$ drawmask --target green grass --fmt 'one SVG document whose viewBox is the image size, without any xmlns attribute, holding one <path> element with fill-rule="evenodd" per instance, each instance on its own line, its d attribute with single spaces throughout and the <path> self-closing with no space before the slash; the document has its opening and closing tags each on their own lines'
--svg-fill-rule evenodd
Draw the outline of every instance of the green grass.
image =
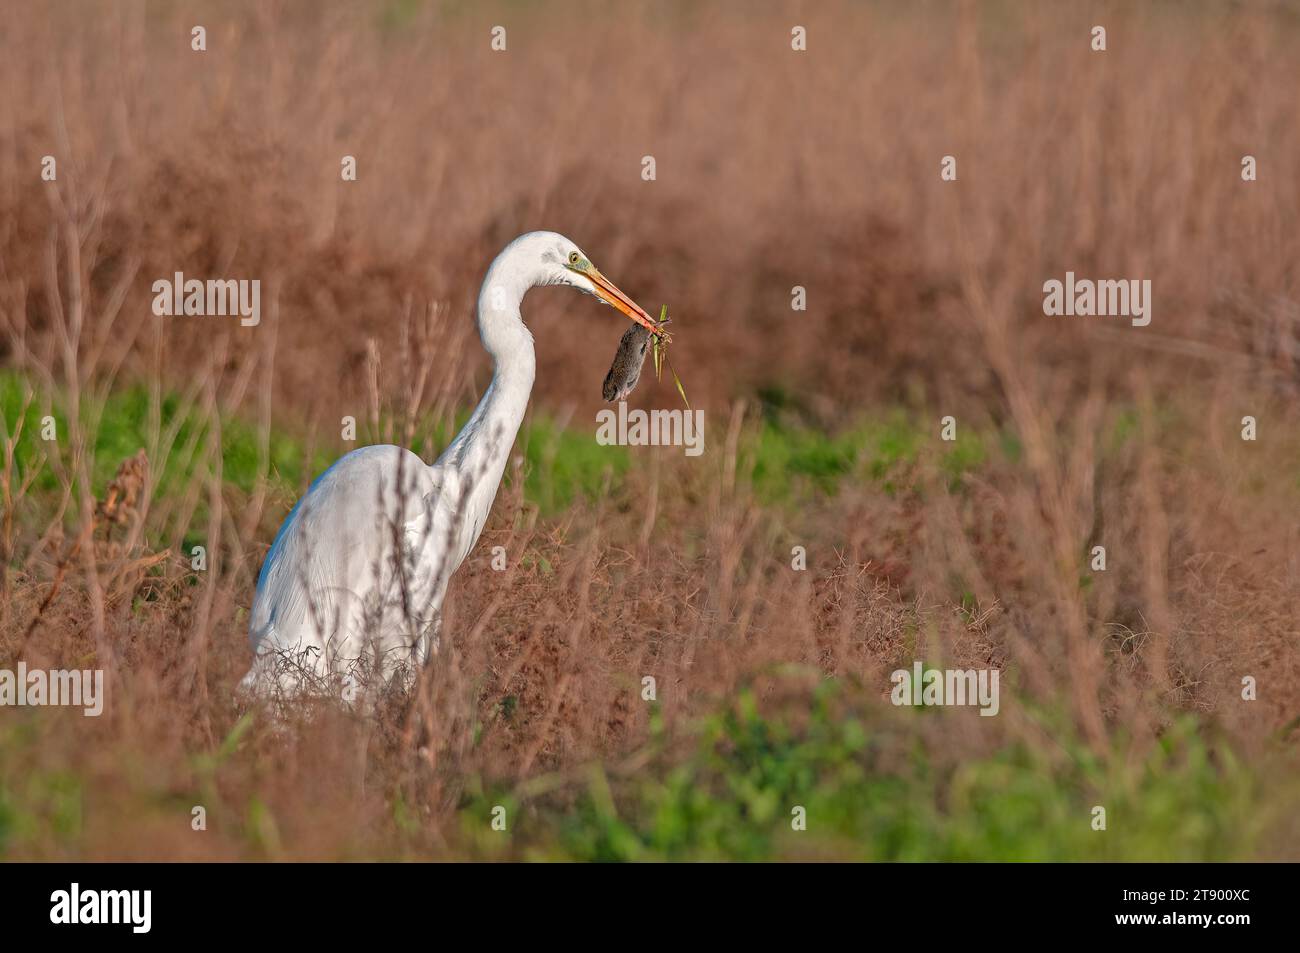
<svg viewBox="0 0 1300 953">
<path fill-rule="evenodd" d="M 899 410 L 877 419 L 867 420 L 834 434 L 804 426 L 788 424 L 771 415 L 765 417 L 761 429 L 746 443 L 745 452 L 753 462 L 754 493 L 765 503 L 789 502 L 809 491 L 830 495 L 835 493 L 845 479 L 876 481 L 886 493 L 893 493 L 911 482 L 910 470 L 920 461 L 923 450 L 929 446 L 937 450 L 939 465 L 954 489 L 958 486 L 963 474 L 982 465 L 989 456 L 990 436 L 959 427 L 956 441 L 941 442 L 937 422 Z"/>
<path fill-rule="evenodd" d="M 525 484 L 525 498 L 538 504 L 544 515 L 565 509 L 576 499 L 594 500 L 599 496 L 608 477 L 611 489 L 618 487 L 630 464 L 630 454 L 626 447 L 598 445 L 591 433 L 559 428 L 548 418 L 535 416 L 521 435 L 528 467 Z"/>
<path fill-rule="evenodd" d="M 1105 757 L 1093 755 L 1061 717 L 1029 713 L 1052 741 L 1038 746 L 1008 739 L 996 753 L 954 761 L 937 732 L 919 730 L 935 716 L 889 707 L 875 692 L 825 679 L 814 688 L 790 695 L 780 711 L 761 711 L 756 692 L 746 690 L 674 739 L 654 713 L 647 760 L 627 775 L 594 764 L 574 783 L 537 777 L 514 791 L 486 786 L 470 776 L 445 857 L 621 861 L 827 858 L 876 861 L 1236 861 L 1260 856 L 1268 820 L 1288 813 L 1293 791 L 1261 783 L 1268 761 L 1251 769 L 1203 720 L 1180 715 L 1147 752 L 1133 752 L 1119 731 Z M 65 770 L 23 771 L 0 784 L 0 857 L 34 844 L 76 857 L 82 835 L 86 780 Z M 194 755 L 196 795 L 176 802 L 220 804 L 216 789 L 222 767 L 251 754 L 240 741 L 250 725 L 246 716 L 211 754 Z M 18 719 L 0 729 L 0 763 L 31 764 L 41 743 L 34 719 Z M 254 802 L 241 823 L 251 856 L 261 855 L 275 823 Z M 402 798 L 399 785 L 392 794 L 393 834 L 422 841 L 417 815 Z M 492 831 L 489 821 L 496 806 L 506 808 L 507 832 Z M 1106 830 L 1093 829 L 1093 807 L 1106 808 Z M 805 810 L 806 830 L 791 827 L 795 807 Z M 976 717 L 973 712 L 944 711 L 938 717 Z"/>
<path fill-rule="evenodd" d="M 661 760 L 632 780 L 613 781 L 597 768 L 571 799 L 547 795 L 525 806 L 504 792 L 475 794 L 462 807 L 462 822 L 481 851 L 504 853 L 508 839 L 483 835 L 493 805 L 505 805 L 524 854 L 534 858 L 582 860 L 762 860 L 780 857 L 826 857 L 878 861 L 1233 860 L 1253 856 L 1260 827 L 1256 808 L 1263 793 L 1232 751 L 1193 717 L 1180 718 L 1150 752 L 1131 760 L 1121 740 L 1105 760 L 1098 759 L 1060 723 L 1052 726 L 1058 747 L 1050 754 L 1013 741 L 994 755 L 967 760 L 954 767 L 936 757 L 907 720 L 882 717 L 879 700 L 850 699 L 846 687 L 825 681 L 810 697 L 807 716 L 761 715 L 753 692 L 743 692 L 731 705 L 698 725 L 694 750 L 676 763 Z M 1093 830 L 1093 807 L 1105 807 L 1107 830 Z M 806 810 L 806 831 L 792 829 L 794 807 Z"/>
<path fill-rule="evenodd" d="M 797 501 L 812 493 L 835 494 L 845 480 L 872 480 L 889 494 L 910 483 L 911 471 L 925 447 L 937 447 L 939 465 L 954 489 L 963 474 L 982 465 L 1000 439 L 1004 454 L 1019 450 L 1004 437 L 960 428 L 955 442 L 939 442 L 937 424 L 918 415 L 897 411 L 834 433 L 787 422 L 771 414 L 746 439 L 742 452 L 753 467 L 754 490 L 761 503 L 774 504 Z M 637 450 L 597 445 L 592 431 L 561 427 L 546 414 L 532 413 L 521 431 L 518 444 L 526 460 L 524 496 L 548 517 L 564 510 L 577 500 L 597 500 L 608 483 L 611 493 L 619 489 Z M 113 392 L 102 407 L 82 408 L 87 420 L 97 410 L 100 423 L 94 440 L 93 493 L 101 493 L 121 462 L 148 445 L 150 397 L 144 386 L 133 386 Z M 177 491 L 192 479 L 207 436 L 208 421 L 194 408 L 183 412 L 179 396 L 170 392 L 161 397 L 161 417 L 164 430 L 184 413 L 166 468 L 156 476 L 159 496 Z M 254 489 L 262 467 L 257 428 L 239 418 L 226 416 L 221 422 L 222 479 L 246 494 Z M 323 472 L 335 458 L 332 450 L 316 449 L 305 475 L 306 440 L 282 428 L 273 427 L 268 443 L 269 475 L 272 482 L 292 489 Z M 0 371 L 0 412 L 12 431 L 21 408 L 25 385 L 21 375 Z M 415 449 L 430 460 L 453 438 L 452 427 L 430 423 L 418 429 L 426 436 Z M 34 453 L 40 441 L 41 407 L 28 407 L 19 455 Z M 57 488 L 55 473 L 47 468 L 34 485 L 38 492 Z M 53 412 L 61 438 L 67 434 L 67 419 L 57 410 Z M 468 409 L 457 417 L 457 427 L 468 418 Z M 198 454 L 185 452 L 197 440 Z"/>
<path fill-rule="evenodd" d="M 82 836 L 84 795 L 82 781 L 73 773 L 61 770 L 24 772 L 7 783 L 0 783 L 0 857 L 4 857 L 10 845 L 28 839 L 52 840 L 71 847 Z M 8 760 L 20 753 L 27 754 L 41 743 L 33 718 L 11 718 L 0 727 L 0 758 Z"/>
<path fill-rule="evenodd" d="M 629 467 L 627 448 L 598 446 L 590 434 L 561 428 L 544 415 L 534 415 L 521 431 L 519 443 L 526 460 L 525 497 L 549 514 L 564 510 L 577 498 L 595 499 L 600 493 L 608 472 L 614 487 Z M 148 445 L 149 395 L 145 387 L 135 386 L 114 392 L 101 408 L 83 408 L 84 420 L 99 410 L 99 423 L 94 442 L 93 491 L 100 494 L 121 463 Z M 227 416 L 221 420 L 222 481 L 246 493 L 254 489 L 262 467 L 257 429 L 239 418 Z M 324 471 L 335 460 L 332 451 L 316 450 L 305 476 L 306 441 L 281 428 L 272 428 L 268 446 L 270 480 L 286 487 L 295 487 Z M 193 478 L 196 464 L 184 454 L 192 440 L 206 441 L 208 424 L 200 412 L 190 411 L 181 419 L 171 456 L 162 473 L 156 475 L 158 496 L 177 491 Z M 0 411 L 12 433 L 21 412 L 25 387 L 22 377 L 13 372 L 0 372 Z M 20 460 L 35 453 L 41 440 L 42 409 L 35 404 L 28 408 L 19 447 Z M 164 431 L 183 413 L 179 396 L 169 393 L 161 398 L 161 418 Z M 442 449 L 453 436 L 442 427 L 426 426 L 428 448 Z M 33 485 L 38 492 L 57 489 L 57 475 L 48 467 Z M 68 433 L 66 416 L 56 409 L 53 414 L 61 440 Z"/>
<path fill-rule="evenodd" d="M 123 461 L 149 445 L 150 393 L 142 386 L 133 386 L 113 392 L 102 406 L 82 406 L 84 421 L 97 414 L 99 422 L 93 445 L 92 492 L 101 492 Z M 181 398 L 172 392 L 161 396 L 160 415 L 164 432 L 182 416 L 169 460 L 161 473 L 155 473 L 158 495 L 165 495 L 186 485 L 195 473 L 195 462 L 185 449 L 196 439 L 199 447 L 207 437 L 208 424 L 200 409 L 183 410 Z M 221 421 L 221 452 L 223 481 L 248 493 L 254 488 L 260 469 L 258 433 L 255 428 L 239 418 L 227 417 Z M 270 478 L 293 486 L 301 478 L 305 452 L 303 443 L 280 430 L 272 430 L 268 447 Z M 23 377 L 12 372 L 0 372 L 0 412 L 12 434 L 21 411 L 25 389 Z M 18 451 L 19 460 L 36 453 L 41 439 L 41 420 L 45 412 L 37 400 L 27 409 Z M 57 486 L 56 474 L 48 466 L 34 484 L 36 490 L 54 490 Z M 68 422 L 65 413 L 53 408 L 59 441 L 67 440 Z M 322 450 L 314 455 L 313 470 L 318 472 L 330 463 L 330 456 Z"/>
</svg>

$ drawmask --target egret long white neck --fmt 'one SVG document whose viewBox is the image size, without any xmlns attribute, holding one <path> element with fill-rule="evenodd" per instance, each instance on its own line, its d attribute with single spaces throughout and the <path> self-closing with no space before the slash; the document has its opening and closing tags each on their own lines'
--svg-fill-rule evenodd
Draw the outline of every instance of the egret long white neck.
<svg viewBox="0 0 1300 953">
<path fill-rule="evenodd" d="M 478 326 L 483 345 L 494 360 L 494 377 L 467 423 L 438 461 L 451 464 L 473 480 L 472 496 L 487 495 L 486 501 L 469 500 L 468 512 L 487 513 L 499 484 L 510 452 L 527 409 L 534 380 L 536 363 L 532 337 L 519 315 L 523 296 L 539 281 L 523 250 L 514 245 L 507 247 L 491 264 L 478 298 Z"/>
</svg>

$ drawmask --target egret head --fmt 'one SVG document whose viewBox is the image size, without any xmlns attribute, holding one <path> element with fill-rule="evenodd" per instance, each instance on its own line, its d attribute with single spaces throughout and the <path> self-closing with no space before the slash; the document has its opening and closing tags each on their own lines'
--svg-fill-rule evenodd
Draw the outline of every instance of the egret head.
<svg viewBox="0 0 1300 953">
<path fill-rule="evenodd" d="M 668 333 L 661 329 L 641 307 L 619 289 L 595 267 L 585 253 L 570 240 L 556 233 L 549 233 L 553 240 L 546 243 L 542 253 L 543 261 L 548 270 L 548 283 L 568 285 L 593 296 L 616 309 L 629 318 L 657 335 L 666 337 Z"/>
</svg>

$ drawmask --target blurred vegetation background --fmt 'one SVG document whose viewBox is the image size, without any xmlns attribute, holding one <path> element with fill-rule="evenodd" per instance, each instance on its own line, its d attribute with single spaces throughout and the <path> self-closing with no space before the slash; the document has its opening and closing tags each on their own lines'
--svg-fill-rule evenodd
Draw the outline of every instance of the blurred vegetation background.
<svg viewBox="0 0 1300 953">
<path fill-rule="evenodd" d="M 54 709 L 0 709 L 0 857 L 108 859 L 1294 859 L 1300 669 L 1294 606 L 1300 593 L 1300 313 L 1298 283 L 1300 12 L 1290 3 L 808 3 L 72 2 L 0 1 L 0 451 L 0 666 L 105 668 L 112 696 L 103 718 Z M 277 722 L 242 706 L 232 690 L 248 664 L 247 617 L 258 569 L 277 526 L 312 479 L 347 449 L 340 420 L 355 417 L 359 443 L 400 442 L 432 461 L 480 395 L 491 374 L 471 320 L 482 272 L 507 240 L 534 227 L 563 231 L 645 307 L 671 306 L 674 365 L 706 420 L 706 455 L 595 444 L 599 385 L 624 327 L 590 300 L 541 289 L 524 303 L 540 360 L 532 410 L 484 539 L 453 582 L 438 665 L 369 712 L 318 703 Z M 1153 324 L 1042 315 L 1042 282 L 1065 273 L 1153 280 Z M 913 663 L 1002 671 L 1002 712 L 892 707 L 888 675 Z M 262 322 L 153 316 L 151 282 L 175 274 L 262 280 Z M 645 376 L 631 406 L 677 407 L 674 387 Z M 1258 181 L 1241 180 L 1242 156 L 1258 158 Z M 807 28 L 808 51 L 791 51 L 792 26 Z M 1258 419 L 1258 441 L 1239 438 L 1244 415 Z M 1107 547 L 1107 571 L 1089 568 L 1093 546 Z M 495 545 L 509 553 L 506 573 L 488 566 Z M 57 157 L 57 180 L 41 181 L 43 156 Z M 938 439 L 945 415 L 956 417 L 957 440 Z M 1090 48 L 1095 24 L 1107 27 L 1106 52 Z M 357 157 L 357 181 L 339 178 L 346 155 Z M 208 830 L 191 829 L 193 806 L 207 808 Z M 956 182 L 939 177 L 945 155 L 957 158 Z"/>
</svg>

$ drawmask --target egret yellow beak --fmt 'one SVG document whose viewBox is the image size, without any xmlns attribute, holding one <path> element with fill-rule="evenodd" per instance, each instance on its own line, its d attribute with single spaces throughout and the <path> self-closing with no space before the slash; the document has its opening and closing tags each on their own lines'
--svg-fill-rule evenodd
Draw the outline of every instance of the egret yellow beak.
<svg viewBox="0 0 1300 953">
<path fill-rule="evenodd" d="M 619 289 L 590 262 L 583 261 L 569 268 L 586 276 L 595 285 L 597 298 L 610 305 L 666 342 L 671 340 L 667 331 L 659 325 L 638 305 Z"/>
</svg>

